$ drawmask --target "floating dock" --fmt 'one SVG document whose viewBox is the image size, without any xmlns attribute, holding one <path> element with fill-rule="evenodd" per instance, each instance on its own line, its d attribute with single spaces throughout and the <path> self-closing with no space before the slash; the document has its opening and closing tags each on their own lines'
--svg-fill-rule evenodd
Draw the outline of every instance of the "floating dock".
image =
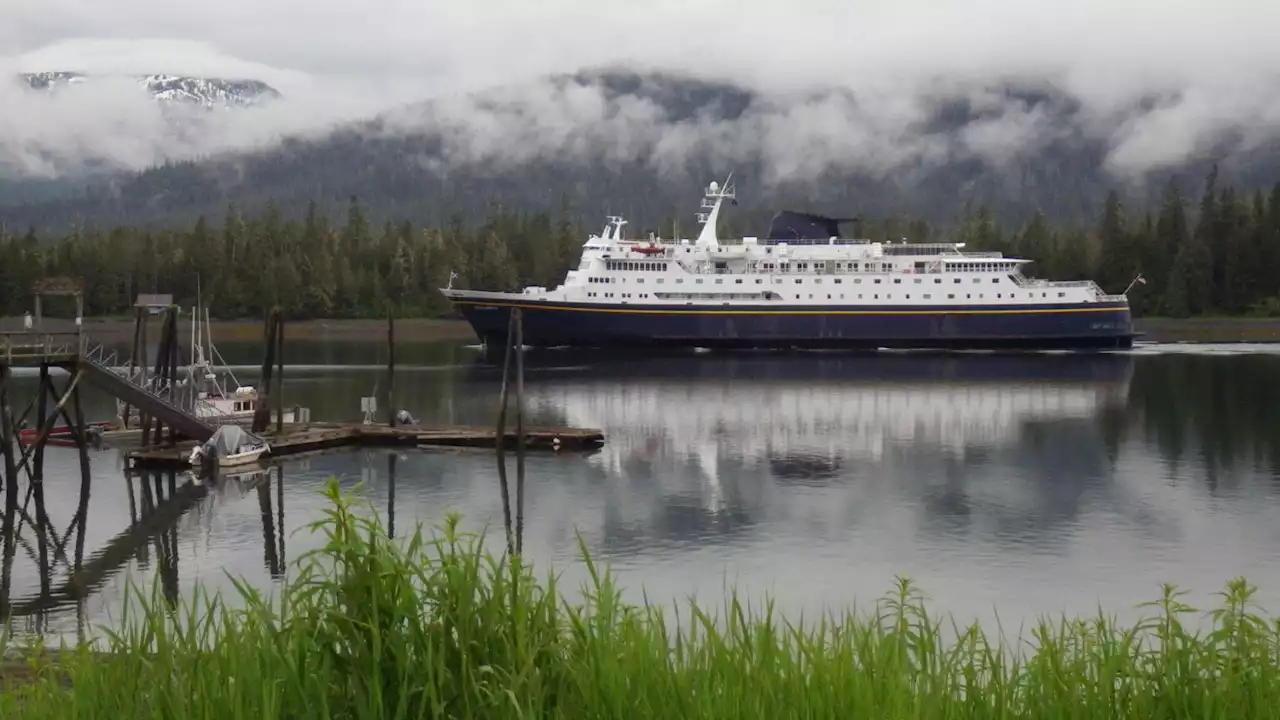
<svg viewBox="0 0 1280 720">
<path fill-rule="evenodd" d="M 351 447 L 482 448 L 495 448 L 497 434 L 493 427 L 445 426 L 390 426 L 383 424 L 310 423 L 306 425 L 286 425 L 280 436 L 270 431 L 258 434 L 270 444 L 270 451 L 264 460 L 283 458 L 304 453 Z M 601 430 L 574 428 L 527 428 L 524 433 L 526 449 L 532 451 L 581 451 L 598 449 L 605 442 Z M 133 450 L 126 453 L 127 465 L 136 470 L 187 467 L 193 441 L 184 441 L 171 448 L 153 448 Z M 515 450 L 518 437 L 513 430 L 505 433 L 504 446 L 511 451 Z"/>
</svg>

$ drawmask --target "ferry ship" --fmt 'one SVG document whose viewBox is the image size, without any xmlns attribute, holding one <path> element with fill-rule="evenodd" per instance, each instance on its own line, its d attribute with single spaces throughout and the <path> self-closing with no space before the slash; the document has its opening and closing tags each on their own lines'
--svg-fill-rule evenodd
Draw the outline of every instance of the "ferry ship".
<svg viewBox="0 0 1280 720">
<path fill-rule="evenodd" d="M 586 240 L 578 268 L 569 271 L 559 288 L 527 287 L 521 293 L 454 289 L 451 282 L 442 290 L 488 347 L 503 347 L 513 309 L 520 308 L 523 343 L 529 347 L 811 349 L 1031 349 L 1103 350 L 1132 348 L 1134 334 L 1127 294 L 1108 295 L 1094 281 L 1053 281 L 1029 277 L 1022 270 L 1032 260 L 964 250 L 964 243 L 877 242 L 840 237 L 842 219 L 785 210 L 774 215 L 767 237 L 717 238 L 717 221 L 726 201 L 737 202 L 731 175 L 723 185 L 713 181 L 706 187 L 698 220 L 702 227 L 696 239 L 624 238 L 625 219 L 612 215 L 602 232 Z"/>
</svg>

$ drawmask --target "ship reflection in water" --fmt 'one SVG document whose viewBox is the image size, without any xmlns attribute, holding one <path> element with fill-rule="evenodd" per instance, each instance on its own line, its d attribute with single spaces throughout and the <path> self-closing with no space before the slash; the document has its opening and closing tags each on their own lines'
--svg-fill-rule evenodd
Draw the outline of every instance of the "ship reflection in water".
<svg viewBox="0 0 1280 720">
<path fill-rule="evenodd" d="M 1172 421 L 1152 415 L 1178 387 L 1155 387 L 1182 374 L 1167 369 L 1182 358 L 1141 357 L 1148 378 L 1135 396 L 1138 358 L 1128 354 L 985 356 L 886 354 L 866 356 L 748 356 L 604 362 L 572 354 L 573 368 L 549 353 L 532 357 L 528 397 L 537 412 L 605 430 L 607 445 L 592 459 L 600 484 L 571 499 L 549 488 L 539 512 L 573 525 L 611 560 L 629 586 L 644 586 L 652 597 L 718 596 L 727 580 L 751 592 L 774 591 L 784 606 L 812 611 L 868 601 L 891 587 L 895 574 L 912 576 L 946 609 L 989 619 L 993 606 L 1018 619 L 1061 611 L 1092 614 L 1100 604 L 1125 618 L 1169 580 L 1209 594 L 1235 574 L 1255 575 L 1275 566 L 1276 510 L 1266 467 L 1207 468 L 1194 451 L 1172 456 L 1150 441 L 1184 432 L 1184 447 L 1209 437 L 1211 428 L 1191 426 L 1186 413 Z M 1232 496 L 1198 480 L 1206 474 L 1259 477 Z M 1232 371 L 1225 366 L 1212 372 L 1230 384 Z M 1247 440 L 1236 438 L 1237 451 L 1252 447 Z"/>
<path fill-rule="evenodd" d="M 923 530 L 954 528 L 979 505 L 1005 526 L 1039 524 L 1042 540 L 1079 511 L 1080 498 L 1090 484 L 1104 481 L 1112 471 L 1100 417 L 1124 411 L 1134 363 L 1125 355 L 950 357 L 903 354 L 891 356 L 670 358 L 640 362 L 599 362 L 577 368 L 531 365 L 532 372 L 549 371 L 527 386 L 528 405 L 536 413 L 561 414 L 567 425 L 602 428 L 608 442 L 591 460 L 608 484 L 600 541 L 625 565 L 627 551 L 641 551 L 647 543 L 723 543 L 730 534 L 820 532 L 827 536 L 848 535 L 868 511 L 891 513 L 907 505 L 924 510 Z M 788 516 L 800 522 L 789 530 L 773 523 Z M 805 494 L 803 488 L 829 490 Z"/>
</svg>

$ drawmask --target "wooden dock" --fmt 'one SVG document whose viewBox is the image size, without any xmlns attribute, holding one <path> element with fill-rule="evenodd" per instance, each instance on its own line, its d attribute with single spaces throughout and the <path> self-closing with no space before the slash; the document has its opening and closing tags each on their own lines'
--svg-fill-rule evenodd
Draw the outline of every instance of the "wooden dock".
<svg viewBox="0 0 1280 720">
<path fill-rule="evenodd" d="M 390 426 L 383 424 L 310 423 L 305 425 L 286 425 L 279 438 L 271 431 L 260 433 L 270 444 L 270 452 L 264 459 L 277 459 L 309 452 L 351 447 L 495 448 L 497 434 L 493 427 L 449 426 Z M 574 451 L 595 450 L 604 444 L 603 434 L 600 430 L 575 428 L 534 428 L 524 430 L 526 448 L 531 451 Z M 194 442 L 185 441 L 172 448 L 137 449 L 126 453 L 127 464 L 134 469 L 185 467 Z M 504 447 L 514 452 L 518 438 L 513 429 L 505 433 Z"/>
</svg>

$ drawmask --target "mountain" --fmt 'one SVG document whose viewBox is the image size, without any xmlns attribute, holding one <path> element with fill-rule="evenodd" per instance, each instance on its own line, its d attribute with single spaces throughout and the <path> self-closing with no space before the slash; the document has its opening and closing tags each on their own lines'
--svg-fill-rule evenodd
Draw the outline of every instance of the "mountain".
<svg viewBox="0 0 1280 720">
<path fill-rule="evenodd" d="M 1176 179 L 1191 196 L 1212 164 L 1220 165 L 1222 181 L 1250 191 L 1280 181 L 1280 143 L 1256 144 L 1245 151 L 1225 142 L 1124 185 L 1107 168 L 1112 138 L 1092 132 L 1081 100 L 1049 84 L 1001 85 L 975 92 L 941 89 L 920 101 L 922 109 L 898 123 L 892 112 L 842 89 L 819 89 L 786 101 L 742 86 L 677 75 L 602 71 L 555 77 L 533 87 L 500 88 L 468 97 L 435 99 L 340 127 L 320 137 L 290 138 L 269 149 L 165 164 L 139 173 L 118 174 L 57 197 L 22 197 L 0 185 L 0 224 L 62 233 L 74 222 L 100 226 L 189 224 L 201 215 L 220 223 L 229 202 L 251 211 L 272 200 L 285 216 L 300 216 L 312 200 L 329 218 L 343 215 L 352 196 L 359 196 L 371 222 L 393 219 L 436 224 L 480 219 L 495 200 L 517 209 L 555 210 L 566 195 L 577 213 L 594 227 L 607 214 L 623 214 L 638 234 L 675 220 L 691 229 L 703 185 L 734 171 L 741 205 L 734 209 L 734 230 L 761 232 L 770 214 L 781 207 L 841 214 L 907 215 L 946 225 L 968 207 L 986 203 L 1003 222 L 1021 222 L 1038 209 L 1054 220 L 1091 225 L 1108 190 L 1119 189 L 1131 206 L 1152 207 L 1165 183 Z M 1136 102 L 1114 124 L 1124 128 L 1177 98 L 1153 97 Z"/>
<path fill-rule="evenodd" d="M 186 150 L 207 146 L 238 115 L 270 106 L 283 98 L 280 92 L 266 83 L 255 79 L 234 79 L 158 74 L 146 75 L 90 74 L 67 71 L 24 73 L 15 77 L 18 96 L 8 98 L 6 111 L 12 114 L 7 136 L 0 136 L 0 205 L 48 201 L 85 192 L 86 186 L 107 181 L 140 164 L 160 163 L 167 157 L 163 148 Z M 236 118 L 234 122 L 248 122 L 249 118 Z"/>
<path fill-rule="evenodd" d="M 201 106 L 211 109 L 255 106 L 281 98 L 281 93 L 260 80 L 194 77 L 158 74 L 123 76 L 131 80 L 152 96 L 157 101 Z M 105 78 L 122 77 L 114 75 L 99 75 L 65 71 L 23 73 L 18 78 L 33 90 L 56 93 L 70 86 L 85 85 Z"/>
</svg>

